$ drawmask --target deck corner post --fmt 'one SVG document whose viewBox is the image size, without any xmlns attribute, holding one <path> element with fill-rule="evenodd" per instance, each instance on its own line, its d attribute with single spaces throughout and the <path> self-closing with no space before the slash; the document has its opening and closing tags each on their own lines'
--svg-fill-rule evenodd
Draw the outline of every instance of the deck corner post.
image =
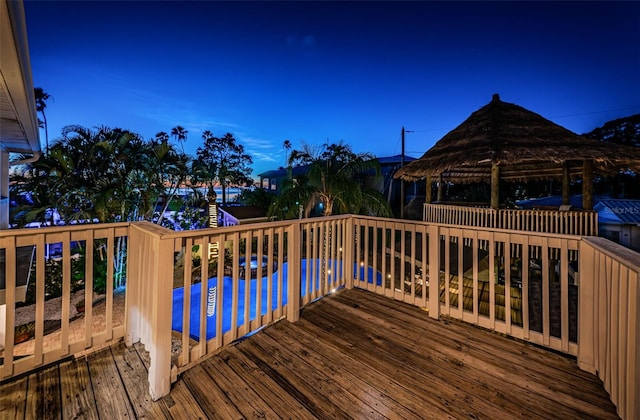
<svg viewBox="0 0 640 420">
<path fill-rule="evenodd" d="M 140 288 L 141 262 L 140 253 L 143 249 L 140 231 L 136 227 L 134 223 L 129 225 L 128 240 L 128 251 L 126 281 L 127 281 L 125 303 L 125 344 L 129 347 L 140 340 L 139 323 L 140 312 L 139 311 Z"/>
<path fill-rule="evenodd" d="M 345 289 L 353 289 L 354 280 L 354 259 L 353 259 L 355 243 L 354 226 L 354 216 L 350 216 L 346 221 L 346 227 L 343 231 L 345 244 L 344 251 L 344 259 L 343 263 L 345 276 Z"/>
<path fill-rule="evenodd" d="M 287 255 L 288 266 L 287 293 L 287 320 L 291 322 L 298 322 L 300 315 L 301 285 L 301 253 L 302 241 L 301 228 L 302 226 L 300 222 L 294 222 L 287 228 L 288 232 L 288 237 L 287 244 L 288 248 Z"/>
<path fill-rule="evenodd" d="M 439 295 L 440 271 L 439 267 L 440 261 L 440 246 L 439 229 L 438 225 L 432 224 L 428 226 L 428 236 L 429 246 L 428 250 L 429 254 L 428 259 L 429 296 L 428 307 L 428 311 L 430 318 L 439 319 L 440 311 Z"/>
<path fill-rule="evenodd" d="M 583 370 L 595 374 L 596 372 L 594 349 L 597 343 L 597 337 L 595 336 L 596 320 L 596 315 L 597 306 L 595 300 L 596 281 L 594 264 L 595 254 L 594 248 L 583 239 L 579 245 L 579 284 L 578 288 L 579 292 L 578 303 L 578 352 L 577 359 L 579 367 Z"/>
<path fill-rule="evenodd" d="M 152 248 L 153 258 L 157 258 L 150 274 L 157 280 L 151 284 L 150 292 L 152 297 L 151 318 L 149 324 L 150 330 L 150 343 L 144 343 L 149 352 L 150 360 L 150 365 L 148 373 L 150 395 L 154 401 L 170 393 L 171 379 L 171 342 L 172 294 L 172 286 L 174 269 L 173 265 L 174 261 L 174 240 L 170 238 L 164 239 L 160 236 L 155 236 Z"/>
</svg>

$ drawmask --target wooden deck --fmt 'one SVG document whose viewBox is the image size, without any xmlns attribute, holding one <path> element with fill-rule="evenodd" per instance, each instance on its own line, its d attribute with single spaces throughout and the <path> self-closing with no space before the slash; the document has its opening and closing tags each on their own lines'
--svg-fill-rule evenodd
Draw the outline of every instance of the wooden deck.
<svg viewBox="0 0 640 420">
<path fill-rule="evenodd" d="M 63 362 L 0 386 L 0 419 L 91 418 L 298 418 L 528 418 L 616 418 L 615 409 L 601 383 L 596 377 L 580 370 L 572 359 L 453 320 L 432 320 L 420 309 L 360 290 L 347 290 L 323 299 L 305 308 L 300 321 L 294 324 L 281 321 L 222 351 L 182 374 L 169 395 L 156 402 L 151 401 L 147 391 L 145 354 L 136 347 L 128 348 L 121 344 L 76 360 Z"/>
</svg>

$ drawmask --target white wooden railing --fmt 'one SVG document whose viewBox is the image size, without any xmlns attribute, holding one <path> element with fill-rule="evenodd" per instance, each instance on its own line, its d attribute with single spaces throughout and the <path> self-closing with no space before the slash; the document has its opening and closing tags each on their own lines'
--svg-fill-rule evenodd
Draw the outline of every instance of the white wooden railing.
<svg viewBox="0 0 640 420">
<path fill-rule="evenodd" d="M 127 224 L 95 225 L 0 232 L 0 247 L 5 253 L 6 302 L 9 308 L 15 308 L 15 263 L 18 246 L 36 247 L 36 325 L 32 353 L 23 358 L 14 357 L 13 330 L 16 321 L 13 311 L 6 312 L 2 378 L 8 378 L 76 353 L 94 349 L 124 337 L 128 345 L 141 340 L 149 352 L 151 363 L 149 371 L 150 394 L 155 400 L 168 392 L 177 374 L 233 341 L 281 318 L 296 322 L 301 307 L 342 287 L 357 287 L 425 308 L 431 317 L 450 316 L 576 357 L 581 368 L 599 375 L 623 418 L 639 418 L 640 356 L 638 331 L 640 327 L 639 254 L 598 238 L 406 221 L 358 216 L 330 217 L 181 232 L 174 232 L 146 222 Z M 108 264 L 106 303 L 106 327 L 96 330 L 90 306 L 81 321 L 85 325 L 81 340 L 71 339 L 73 313 L 71 292 L 72 251 L 79 241 L 87 249 L 85 297 L 91 299 L 93 256 L 89 249 L 100 241 L 106 241 L 106 259 L 114 261 L 123 237 L 126 241 L 127 263 L 125 321 L 115 322 L 114 264 Z M 54 349 L 46 350 L 44 327 L 45 244 L 62 243 L 62 296 L 60 307 L 62 317 L 59 339 Z"/>
<path fill-rule="evenodd" d="M 444 224 L 462 226 L 529 231 L 541 233 L 549 233 L 590 236 L 598 234 L 597 215 L 596 211 L 530 210 L 508 209 L 495 209 L 483 207 L 472 207 L 443 204 L 429 204 L 425 203 L 423 211 L 423 221 L 430 223 Z"/>
<path fill-rule="evenodd" d="M 344 286 L 349 278 L 346 261 L 351 261 L 347 227 L 351 220 L 349 215 L 329 218 L 245 225 L 194 231 L 175 232 L 144 222 L 132 225 L 130 233 L 129 275 L 127 309 L 127 343 L 142 342 L 150 353 L 151 363 L 149 371 L 150 393 L 155 400 L 169 392 L 171 382 L 177 374 L 191 366 L 201 358 L 246 335 L 282 318 L 296 322 L 301 307 Z M 171 353 L 172 346 L 181 349 Z"/>
<path fill-rule="evenodd" d="M 84 225 L 35 229 L 0 230 L 0 252 L 4 253 L 4 278 L 5 282 L 3 315 L 0 320 L 3 324 L 0 329 L 4 334 L 4 340 L 0 340 L 2 362 L 0 372 L 0 379 L 6 379 L 87 350 L 99 348 L 121 339 L 125 333 L 124 316 L 119 316 L 114 305 L 114 297 L 122 298 L 118 293 L 124 294 L 124 289 L 116 293 L 118 274 L 125 274 L 124 269 L 117 274 L 115 268 L 119 262 L 123 268 L 126 263 L 126 245 L 128 234 L 128 224 Z M 30 278 L 31 290 L 35 290 L 35 304 L 16 308 L 17 296 L 16 280 L 17 266 L 26 266 L 26 270 L 36 274 Z M 45 282 L 52 282 L 45 276 L 47 260 L 56 262 L 58 269 L 58 286 L 61 290 L 61 296 L 54 300 L 45 295 Z M 94 250 L 107 261 L 103 266 L 106 270 L 105 291 L 99 296 L 94 295 Z M 31 312 L 33 320 L 21 325 L 30 325 L 28 341 L 16 345 L 16 333 L 26 328 L 16 324 L 16 313 L 23 311 Z M 45 318 L 51 310 L 58 313 L 59 327 L 50 332 L 45 330 Z M 73 280 L 74 286 L 84 290 L 72 294 L 72 272 L 85 274 L 80 281 Z M 34 260 L 21 261 L 19 256 L 27 247 Z M 83 298 L 86 302 L 84 314 L 79 313 L 74 304 Z M 54 256 L 48 255 L 51 248 L 59 249 L 61 253 Z M 79 250 L 85 254 L 84 260 L 77 257 Z"/>
<path fill-rule="evenodd" d="M 597 374 L 618 410 L 618 414 L 624 419 L 640 419 L 640 253 L 635 252 L 602 238 L 584 238 L 580 245 L 580 271 L 585 274 L 580 283 L 579 332 L 580 342 L 578 356 L 579 366 L 584 370 Z"/>
<path fill-rule="evenodd" d="M 354 272 L 354 285 L 391 298 L 424 307 L 434 319 L 445 315 L 577 357 L 581 369 L 599 374 L 622 418 L 636 419 L 640 413 L 640 254 L 602 238 L 573 236 L 480 228 L 473 228 L 359 217 L 354 217 L 355 248 L 354 255 L 362 269 Z"/>
</svg>

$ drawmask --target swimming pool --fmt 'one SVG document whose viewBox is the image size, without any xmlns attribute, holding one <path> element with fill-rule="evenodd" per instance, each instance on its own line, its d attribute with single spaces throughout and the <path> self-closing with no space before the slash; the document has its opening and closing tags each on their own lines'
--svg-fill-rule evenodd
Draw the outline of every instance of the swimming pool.
<svg viewBox="0 0 640 420">
<path fill-rule="evenodd" d="M 232 277 L 224 276 L 222 286 L 223 293 L 222 300 L 222 309 L 218 308 L 216 304 L 217 294 L 219 290 L 217 278 L 210 278 L 206 286 L 205 310 L 207 314 L 206 319 L 206 336 L 207 340 L 215 338 L 217 318 L 222 311 L 222 328 L 224 333 L 231 329 L 231 320 L 233 300 L 233 281 Z M 259 279 L 253 278 L 247 281 L 243 278 L 239 279 L 237 286 L 238 290 L 237 307 L 237 326 L 244 324 L 245 308 L 248 292 L 249 296 L 249 319 L 254 320 L 258 311 L 264 316 L 267 312 L 268 306 L 269 280 L 266 276 Z M 202 284 L 198 283 L 191 286 L 189 315 L 190 323 L 189 334 L 192 339 L 198 340 L 200 335 L 200 321 Z M 273 273 L 271 280 L 271 310 L 276 310 L 280 298 L 283 306 L 287 304 L 288 263 L 284 262 L 281 270 L 282 280 L 282 287 L 278 289 L 278 272 Z M 321 261 L 315 260 L 316 268 L 312 267 L 314 262 L 310 261 L 311 274 L 315 277 L 307 285 L 307 264 L 305 258 L 301 262 L 301 296 L 305 296 L 315 290 L 320 290 L 320 285 Z M 184 287 L 173 289 L 172 330 L 182 332 L 184 297 Z M 342 275 L 342 261 L 329 261 L 328 265 L 338 276 Z M 257 301 L 258 285 L 261 285 L 261 308 L 257 309 Z M 373 269 L 368 266 L 368 277 L 371 283 L 374 276 Z M 378 285 L 382 284 L 382 275 L 378 271 L 375 276 Z M 364 277 L 364 267 L 354 266 L 354 275 L 359 267 L 362 278 Z M 334 281 L 331 276 L 329 281 Z"/>
</svg>

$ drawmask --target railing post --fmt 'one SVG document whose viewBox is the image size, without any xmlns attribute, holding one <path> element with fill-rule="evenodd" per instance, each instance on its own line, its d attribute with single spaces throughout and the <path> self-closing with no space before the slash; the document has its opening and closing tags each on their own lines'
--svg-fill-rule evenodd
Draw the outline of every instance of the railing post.
<svg viewBox="0 0 640 420">
<path fill-rule="evenodd" d="M 345 289 L 353 289 L 354 271 L 354 248 L 355 246 L 354 241 L 355 237 L 354 232 L 354 217 L 350 216 L 345 223 L 346 227 L 342 230 L 344 237 L 344 247 L 343 251 L 344 255 L 343 266 L 343 270 L 345 277 Z"/>
<path fill-rule="evenodd" d="M 440 246 L 439 229 L 438 225 L 433 224 L 428 226 L 429 250 L 429 257 L 428 261 L 429 273 L 429 294 L 428 311 L 430 318 L 439 319 L 440 310 L 439 295 L 439 284 L 440 272 L 439 268 L 440 256 Z"/>
<path fill-rule="evenodd" d="M 578 303 L 578 350 L 577 359 L 579 367 L 583 370 L 594 374 L 596 373 L 594 350 L 597 337 L 595 337 L 595 321 L 597 306 L 594 300 L 596 287 L 595 266 L 594 268 L 595 255 L 594 248 L 584 241 L 580 241 L 579 246 L 579 283 L 578 288 L 579 292 Z"/>
<path fill-rule="evenodd" d="M 287 295 L 287 319 L 291 322 L 295 322 L 299 320 L 300 312 L 301 286 L 301 248 L 302 244 L 301 235 L 301 222 L 293 222 L 287 229 L 287 233 L 288 237 L 287 242 L 288 246 L 287 255 L 288 264 Z"/>
<path fill-rule="evenodd" d="M 153 400 L 157 400 L 170 392 L 171 378 L 171 332 L 173 275 L 174 271 L 174 238 L 163 239 L 163 234 L 171 231 L 145 221 L 131 225 L 130 230 L 131 252 L 132 260 L 128 263 L 131 275 L 132 296 L 128 296 L 127 313 L 127 341 L 141 341 L 149 353 L 150 365 L 148 373 L 149 393 Z"/>
<path fill-rule="evenodd" d="M 163 240 L 161 237 L 156 240 L 153 248 L 157 249 L 156 276 L 156 281 L 152 291 L 151 343 L 146 346 L 152 356 L 149 371 L 150 394 L 153 400 L 157 400 L 170 392 L 171 376 L 171 323 L 172 311 L 168 308 L 172 308 L 172 299 L 174 263 L 174 239 Z"/>
</svg>

